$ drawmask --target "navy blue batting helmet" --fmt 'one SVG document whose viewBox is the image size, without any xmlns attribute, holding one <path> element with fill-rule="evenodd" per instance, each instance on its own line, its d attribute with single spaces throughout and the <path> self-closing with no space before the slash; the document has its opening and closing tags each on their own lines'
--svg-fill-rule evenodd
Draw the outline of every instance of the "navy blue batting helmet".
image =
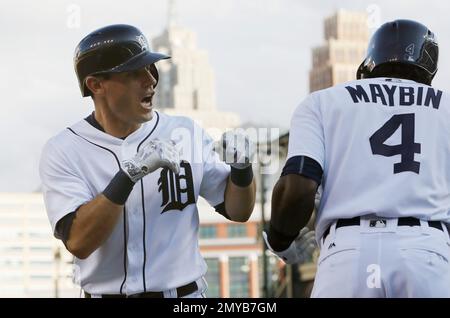
<svg viewBox="0 0 450 318">
<path fill-rule="evenodd" d="M 103 27 L 92 32 L 82 39 L 75 50 L 74 63 L 75 69 L 78 79 L 80 88 L 83 96 L 90 96 L 91 92 L 86 86 L 85 80 L 87 76 L 111 73 L 116 73 L 136 70 L 151 65 L 153 75 L 158 81 L 158 74 L 156 68 L 153 64 L 162 59 L 171 58 L 163 54 L 151 52 L 150 47 L 146 38 L 140 30 L 133 26 L 120 24 Z"/>
<path fill-rule="evenodd" d="M 429 85 L 437 72 L 438 67 L 438 44 L 435 35 L 424 25 L 415 21 L 409 20 L 397 20 L 383 24 L 374 34 L 369 43 L 366 58 L 359 67 L 357 71 L 357 79 L 376 77 L 397 77 L 411 79 Z"/>
</svg>

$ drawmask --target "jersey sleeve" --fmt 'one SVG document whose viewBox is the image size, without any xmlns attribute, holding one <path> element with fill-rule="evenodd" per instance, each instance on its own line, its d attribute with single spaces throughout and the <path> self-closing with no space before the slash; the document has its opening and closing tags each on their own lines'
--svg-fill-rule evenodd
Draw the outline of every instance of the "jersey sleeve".
<svg viewBox="0 0 450 318">
<path fill-rule="evenodd" d="M 56 236 L 56 225 L 58 221 L 68 214 L 77 210 L 82 205 L 92 200 L 93 196 L 85 183 L 68 162 L 67 158 L 63 153 L 63 151 L 56 146 L 54 141 L 50 140 L 44 148 L 40 159 L 39 170 L 42 186 L 44 200 L 48 217 L 51 224 L 54 235 Z"/>
<path fill-rule="evenodd" d="M 203 143 L 202 147 L 203 155 L 203 176 L 200 188 L 200 195 L 207 200 L 210 205 L 214 207 L 224 202 L 225 189 L 230 171 L 230 166 L 220 160 L 219 156 L 213 149 L 214 144 L 212 138 L 203 130 Z"/>
<path fill-rule="evenodd" d="M 324 133 L 321 118 L 320 107 L 313 95 L 309 95 L 295 110 L 292 118 L 289 136 L 289 142 L 287 160 L 296 156 L 306 156 L 318 162 L 323 170 L 325 161 Z"/>
</svg>

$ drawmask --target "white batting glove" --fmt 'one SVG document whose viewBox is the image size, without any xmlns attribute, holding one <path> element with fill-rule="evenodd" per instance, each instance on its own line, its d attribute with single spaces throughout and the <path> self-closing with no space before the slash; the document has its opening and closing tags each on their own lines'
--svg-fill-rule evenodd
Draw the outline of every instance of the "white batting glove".
<svg viewBox="0 0 450 318">
<path fill-rule="evenodd" d="M 177 175 L 180 170 L 180 156 L 179 152 L 176 148 L 174 142 L 155 139 L 145 144 L 133 158 L 122 161 L 122 169 L 130 178 L 134 182 L 136 182 L 146 175 L 160 168 L 166 167 L 173 171 Z"/>
<path fill-rule="evenodd" d="M 234 130 L 223 133 L 218 144 L 217 143 L 215 149 L 219 154 L 220 158 L 226 163 L 237 169 L 244 169 L 251 166 L 252 162 L 255 152 L 255 145 L 249 138 L 246 134 L 241 131 L 237 130 Z"/>
<path fill-rule="evenodd" d="M 267 246 L 272 252 L 280 258 L 287 264 L 292 264 L 303 263 L 307 259 L 311 259 L 312 255 L 317 247 L 314 231 L 310 231 L 306 226 L 299 233 L 297 237 L 286 250 L 277 252 L 273 250 L 268 241 L 266 232 L 264 230 L 262 234 Z"/>
</svg>

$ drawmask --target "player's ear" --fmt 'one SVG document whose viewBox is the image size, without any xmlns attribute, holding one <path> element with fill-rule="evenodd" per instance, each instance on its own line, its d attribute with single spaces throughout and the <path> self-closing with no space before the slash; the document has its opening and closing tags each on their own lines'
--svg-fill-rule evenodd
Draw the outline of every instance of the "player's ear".
<svg viewBox="0 0 450 318">
<path fill-rule="evenodd" d="M 85 80 L 85 84 L 87 87 L 92 93 L 92 95 L 100 95 L 104 93 L 103 78 L 98 77 L 94 76 L 87 76 Z"/>
</svg>

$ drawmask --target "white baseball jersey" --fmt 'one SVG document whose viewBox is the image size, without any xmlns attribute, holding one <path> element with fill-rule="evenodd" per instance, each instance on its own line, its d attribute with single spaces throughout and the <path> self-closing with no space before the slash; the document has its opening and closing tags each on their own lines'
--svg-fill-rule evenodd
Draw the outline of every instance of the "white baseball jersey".
<svg viewBox="0 0 450 318">
<path fill-rule="evenodd" d="M 49 140 L 43 151 L 40 166 L 40 170 L 47 213 L 53 230 L 60 219 L 94 198 L 103 191 L 120 168 L 120 161 L 131 158 L 147 141 L 154 139 L 174 140 L 181 151 L 181 169 L 178 177 L 166 168 L 157 170 L 137 182 L 125 205 L 123 215 L 108 240 L 87 258 L 83 260 L 75 258 L 75 276 L 84 290 L 92 294 L 132 294 L 148 291 L 161 291 L 182 286 L 198 279 L 205 274 L 207 267 L 199 251 L 197 232 L 200 223 L 196 203 L 199 195 L 205 198 L 212 207 L 224 202 L 224 193 L 230 167 L 221 161 L 211 146 L 212 140 L 191 120 L 184 117 L 175 117 L 155 112 L 153 118 L 123 140 L 105 133 L 94 127 L 84 119 Z"/>
<path fill-rule="evenodd" d="M 318 239 L 334 220 L 372 214 L 377 216 L 389 218 L 404 217 L 413 217 L 425 220 L 438 220 L 450 223 L 450 170 L 448 166 L 450 159 L 450 99 L 448 95 L 435 88 L 408 80 L 380 78 L 353 81 L 310 94 L 297 108 L 292 118 L 289 142 L 288 159 L 294 156 L 302 155 L 310 157 L 318 162 L 323 170 L 323 192 L 317 214 L 316 229 Z"/>
</svg>

